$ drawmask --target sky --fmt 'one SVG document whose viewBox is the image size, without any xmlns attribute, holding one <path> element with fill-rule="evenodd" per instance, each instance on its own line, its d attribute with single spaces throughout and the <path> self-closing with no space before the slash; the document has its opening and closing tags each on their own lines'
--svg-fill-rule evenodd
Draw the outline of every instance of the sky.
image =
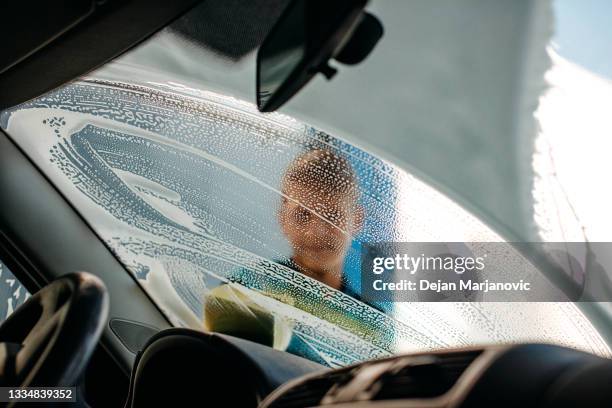
<svg viewBox="0 0 612 408">
<path fill-rule="evenodd" d="M 555 0 L 553 3 L 556 25 L 555 35 L 553 39 L 557 53 L 561 56 L 595 73 L 612 79 L 612 26 L 610 22 L 612 15 L 612 2 L 608 0 Z"/>
</svg>

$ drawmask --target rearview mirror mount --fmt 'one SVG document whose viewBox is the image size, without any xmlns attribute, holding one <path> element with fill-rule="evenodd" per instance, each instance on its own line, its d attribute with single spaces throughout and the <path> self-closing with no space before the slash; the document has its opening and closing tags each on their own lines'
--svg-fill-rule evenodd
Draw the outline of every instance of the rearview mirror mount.
<svg viewBox="0 0 612 408">
<path fill-rule="evenodd" d="M 383 30 L 381 23 L 372 15 L 363 10 L 368 0 L 292 0 L 263 42 L 257 54 L 257 106 L 260 112 L 272 112 L 284 104 L 318 73 L 322 73 L 329 80 L 338 72 L 327 63 L 333 58 L 342 63 L 349 65 L 357 64 L 365 59 L 382 36 Z"/>
</svg>

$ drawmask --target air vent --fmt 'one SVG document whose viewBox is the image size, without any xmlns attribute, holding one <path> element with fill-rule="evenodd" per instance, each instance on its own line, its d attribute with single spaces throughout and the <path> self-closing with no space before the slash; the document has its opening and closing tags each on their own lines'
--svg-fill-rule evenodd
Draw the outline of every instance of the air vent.
<svg viewBox="0 0 612 408">
<path fill-rule="evenodd" d="M 407 365 L 395 372 L 389 372 L 380 377 L 380 388 L 373 398 L 375 400 L 384 400 L 418 398 L 431 398 L 443 395 L 451 389 L 465 370 L 479 355 L 481 351 L 470 351 L 438 355 L 433 357 L 432 361 L 424 364 Z"/>
<path fill-rule="evenodd" d="M 332 371 L 305 381 L 292 387 L 263 406 L 270 408 L 296 408 L 318 406 L 324 398 L 326 403 L 330 404 L 360 400 L 387 400 L 433 398 L 443 395 L 451 389 L 472 362 L 480 355 L 482 351 L 462 351 L 411 357 L 399 357 L 393 360 L 367 363 L 349 368 Z M 372 374 L 378 370 L 383 374 Z"/>
<path fill-rule="evenodd" d="M 341 369 L 341 370 L 330 372 L 323 376 L 314 378 L 298 385 L 292 388 L 276 399 L 273 403 L 269 405 L 269 408 L 299 408 L 317 406 L 326 393 L 335 385 L 344 383 L 352 379 L 351 370 L 347 369 Z"/>
</svg>

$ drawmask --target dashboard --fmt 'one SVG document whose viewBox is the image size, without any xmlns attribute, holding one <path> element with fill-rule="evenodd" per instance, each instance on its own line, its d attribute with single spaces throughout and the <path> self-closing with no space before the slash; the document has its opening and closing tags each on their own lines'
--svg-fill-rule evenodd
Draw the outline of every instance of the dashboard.
<svg viewBox="0 0 612 408">
<path fill-rule="evenodd" d="M 129 401 L 126 407 L 163 406 L 178 406 L 200 400 L 202 406 L 227 406 L 269 408 L 330 407 L 422 407 L 427 408 L 462 407 L 610 407 L 612 400 L 612 360 L 565 347 L 543 344 L 499 345 L 415 353 L 366 362 L 337 369 L 330 369 L 296 356 L 248 341 L 225 335 L 206 333 L 185 329 L 169 329 L 155 334 L 139 355 L 132 376 Z"/>
<path fill-rule="evenodd" d="M 312 374 L 292 381 L 278 388 L 263 401 L 259 408 L 285 408 L 319 406 L 348 407 L 569 407 L 609 407 L 612 403 L 612 360 L 562 347 L 542 344 L 525 344 L 523 345 L 495 346 L 467 349 L 449 350 L 401 356 L 366 363 L 318 374 Z"/>
</svg>

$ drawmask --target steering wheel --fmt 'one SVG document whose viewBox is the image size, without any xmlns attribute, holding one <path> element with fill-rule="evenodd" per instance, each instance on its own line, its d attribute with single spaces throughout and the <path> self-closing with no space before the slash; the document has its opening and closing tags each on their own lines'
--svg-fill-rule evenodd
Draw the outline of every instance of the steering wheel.
<svg viewBox="0 0 612 408">
<path fill-rule="evenodd" d="M 66 275 L 54 281 L 34 294 L 0 326 L 0 386 L 46 386 L 75 386 L 98 342 L 108 314 L 108 297 L 106 289 L 102 281 L 94 275 L 82 271 Z"/>
</svg>

